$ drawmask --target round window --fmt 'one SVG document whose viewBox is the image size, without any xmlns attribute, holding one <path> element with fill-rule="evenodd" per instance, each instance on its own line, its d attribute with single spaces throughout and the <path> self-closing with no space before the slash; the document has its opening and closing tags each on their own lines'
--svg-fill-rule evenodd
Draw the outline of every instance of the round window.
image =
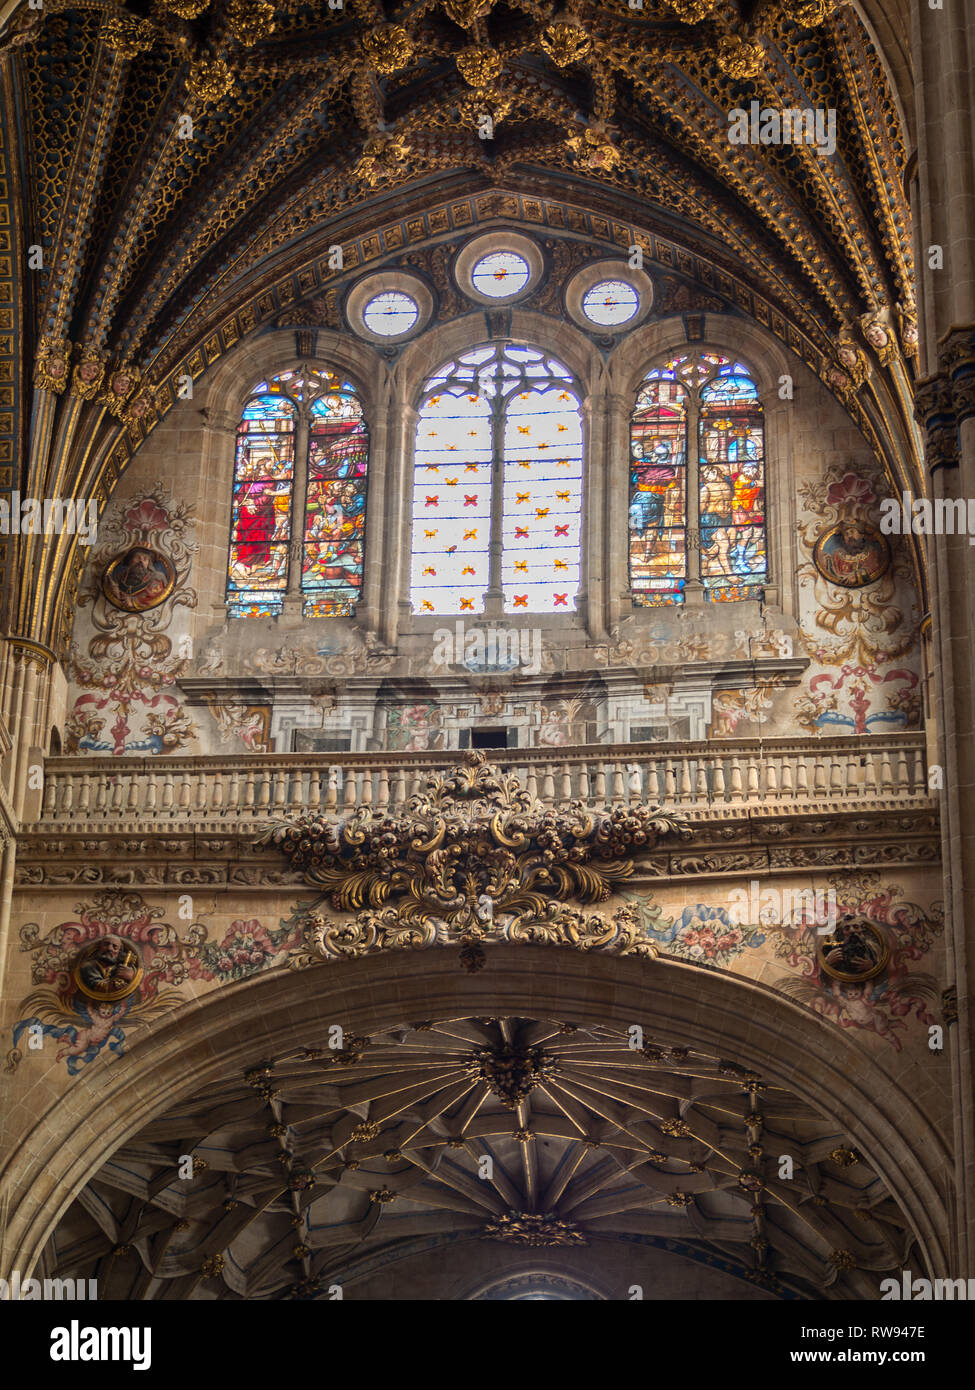
<svg viewBox="0 0 975 1390">
<path fill-rule="evenodd" d="M 636 315 L 639 307 L 639 298 L 634 286 L 621 280 L 601 280 L 584 293 L 582 300 L 582 310 L 586 317 L 596 324 L 602 326 L 617 326 L 628 321 Z"/>
<path fill-rule="evenodd" d="M 494 298 L 507 298 L 522 290 L 530 278 L 530 269 L 528 263 L 523 257 L 512 251 L 497 251 L 486 255 L 476 262 L 471 273 L 472 284 L 479 293 Z"/>
<path fill-rule="evenodd" d="M 418 320 L 419 310 L 415 301 L 404 293 L 397 291 L 388 291 L 379 294 L 369 300 L 362 312 L 363 322 L 370 331 L 384 337 L 395 337 L 408 332 Z"/>
</svg>

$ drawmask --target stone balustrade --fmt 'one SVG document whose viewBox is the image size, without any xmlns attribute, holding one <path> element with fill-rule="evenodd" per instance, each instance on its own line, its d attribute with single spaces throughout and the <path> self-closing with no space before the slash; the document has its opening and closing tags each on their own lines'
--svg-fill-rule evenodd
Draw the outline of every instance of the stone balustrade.
<svg viewBox="0 0 975 1390">
<path fill-rule="evenodd" d="M 898 733 L 864 738 L 747 740 L 485 750 L 488 760 L 517 775 L 524 787 L 545 804 L 560 805 L 576 799 L 591 807 L 640 802 L 663 805 L 690 820 L 790 813 L 827 814 L 836 811 L 917 809 L 935 804 L 928 790 L 923 734 Z M 418 753 L 296 754 L 144 759 L 93 757 L 53 758 L 46 762 L 41 814 L 32 827 L 41 831 L 96 823 L 106 828 L 150 829 L 181 825 L 201 827 L 266 821 L 311 812 L 341 816 L 357 805 L 398 812 L 431 774 L 447 771 L 465 757 L 461 751 Z"/>
</svg>

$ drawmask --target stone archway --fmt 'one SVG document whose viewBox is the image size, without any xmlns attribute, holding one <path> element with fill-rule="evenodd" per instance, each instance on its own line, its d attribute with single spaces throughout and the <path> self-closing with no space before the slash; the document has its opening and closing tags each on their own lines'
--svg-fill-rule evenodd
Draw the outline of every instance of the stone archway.
<svg viewBox="0 0 975 1390">
<path fill-rule="evenodd" d="M 57 1223 L 75 1196 L 120 1146 L 177 1103 L 220 1081 L 322 1037 L 337 1022 L 347 1033 L 370 1034 L 393 1029 L 404 1020 L 504 1015 L 594 1022 L 623 1031 L 637 1023 L 663 1045 L 694 1048 L 758 1073 L 813 1108 L 854 1144 L 900 1207 L 918 1242 L 918 1259 L 933 1276 L 947 1275 L 947 1221 L 941 1186 L 949 1161 L 940 1138 L 918 1105 L 836 1028 L 758 984 L 668 960 L 622 958 L 544 946 L 494 945 L 487 949 L 484 968 L 472 974 L 461 970 L 457 951 L 447 948 L 414 953 L 395 951 L 300 972 L 265 976 L 180 1010 L 147 1029 L 125 1057 L 81 1079 L 38 1122 L 7 1164 L 3 1180 L 8 1214 L 3 1273 L 32 1270 Z"/>
</svg>

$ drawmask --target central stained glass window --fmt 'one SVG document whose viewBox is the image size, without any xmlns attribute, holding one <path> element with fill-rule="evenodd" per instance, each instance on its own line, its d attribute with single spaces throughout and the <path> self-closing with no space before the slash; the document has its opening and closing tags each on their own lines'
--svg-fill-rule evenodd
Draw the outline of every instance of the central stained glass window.
<svg viewBox="0 0 975 1390">
<path fill-rule="evenodd" d="M 582 468 L 582 428 L 579 401 L 571 373 L 557 360 L 534 348 L 506 344 L 475 348 L 445 366 L 426 382 L 418 421 L 415 453 L 411 598 L 416 614 L 483 613 L 486 594 L 502 600 L 506 613 L 574 611 L 580 576 Z"/>
<path fill-rule="evenodd" d="M 282 613 L 285 596 L 300 598 L 304 617 L 327 617 L 353 614 L 362 586 L 368 437 L 356 388 L 333 373 L 305 367 L 282 373 L 257 385 L 245 406 L 237 433 L 227 591 L 228 615 L 233 618 L 270 617 Z"/>
<path fill-rule="evenodd" d="M 503 298 L 517 293 L 527 284 L 530 274 L 529 265 L 523 257 L 512 251 L 498 251 L 481 258 L 474 267 L 472 273 L 472 283 L 478 292 L 494 298 Z"/>
<path fill-rule="evenodd" d="M 631 421 L 629 512 L 628 516 L 630 583 L 634 603 L 645 606 L 683 603 L 687 584 L 699 585 L 705 600 L 722 602 L 761 598 L 767 575 L 765 513 L 764 423 L 757 388 L 747 367 L 715 353 L 680 356 L 649 372 L 640 389 Z"/>
</svg>

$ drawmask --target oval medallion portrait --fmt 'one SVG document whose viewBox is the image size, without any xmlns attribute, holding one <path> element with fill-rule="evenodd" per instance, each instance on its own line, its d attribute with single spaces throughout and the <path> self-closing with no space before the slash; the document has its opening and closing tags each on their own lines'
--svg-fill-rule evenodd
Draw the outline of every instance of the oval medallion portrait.
<svg viewBox="0 0 975 1390">
<path fill-rule="evenodd" d="M 126 998 L 138 988 L 143 976 L 143 965 L 140 953 L 133 943 L 116 935 L 106 935 L 88 944 L 80 954 L 73 968 L 72 975 L 79 991 L 88 998 L 102 1002 L 115 1002 Z"/>
<path fill-rule="evenodd" d="M 818 572 L 829 582 L 851 589 L 865 587 L 876 582 L 887 572 L 892 559 L 888 540 L 875 528 L 857 520 L 847 520 L 832 527 L 818 537 L 813 550 L 813 561 Z"/>
<path fill-rule="evenodd" d="M 148 547 L 135 546 L 115 557 L 108 565 L 103 575 L 102 586 L 105 596 L 112 605 L 127 612 L 144 612 L 157 606 L 166 600 L 173 591 L 176 578 L 173 566 L 166 556 Z"/>
<path fill-rule="evenodd" d="M 832 932 L 817 939 L 816 948 L 821 968 L 826 975 L 835 980 L 852 983 L 870 980 L 879 974 L 888 963 L 889 949 L 887 941 L 879 928 L 866 917 L 851 914 L 840 918 Z"/>
</svg>

